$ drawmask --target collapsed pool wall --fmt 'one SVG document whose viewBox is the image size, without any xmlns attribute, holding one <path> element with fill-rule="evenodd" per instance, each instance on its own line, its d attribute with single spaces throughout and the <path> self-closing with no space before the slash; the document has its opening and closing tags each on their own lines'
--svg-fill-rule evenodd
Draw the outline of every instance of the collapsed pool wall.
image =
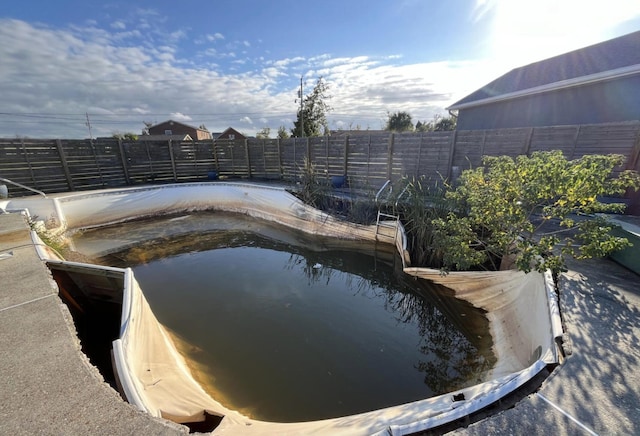
<svg viewBox="0 0 640 436">
<path fill-rule="evenodd" d="M 184 362 L 161 325 L 155 319 L 132 273 L 126 285 L 122 324 L 122 337 L 114 343 L 114 354 L 123 389 L 129 401 L 151 414 L 183 422 L 207 412 L 225 417 L 214 433 L 271 434 L 325 433 L 338 434 L 406 434 L 442 425 L 484 408 L 521 386 L 550 364 L 559 362 L 554 339 L 562 334 L 550 277 L 506 271 L 494 273 L 453 273 L 443 276 L 437 271 L 421 268 L 405 268 L 405 272 L 419 278 L 432 280 L 454 289 L 456 295 L 487 311 L 496 355 L 498 359 L 491 381 L 437 397 L 356 415 L 320 421 L 287 424 L 256 421 L 225 408 L 195 385 L 195 396 L 177 401 L 172 389 L 165 390 L 160 400 L 151 397 L 151 391 L 163 391 L 162 382 L 153 378 L 149 366 L 167 359 L 173 360 L 173 382 L 190 386 L 194 382 Z M 137 218 L 197 210 L 212 209 L 243 213 L 317 235 L 376 241 L 376 226 L 363 226 L 342 222 L 304 204 L 283 189 L 243 183 L 195 183 L 106 190 L 55 195 L 50 198 L 32 197 L 2 201 L 0 208 L 7 210 L 29 209 L 31 215 L 44 221 L 57 232 L 100 226 Z M 131 335 L 132 325 L 146 317 L 145 325 L 157 330 L 160 358 L 153 355 L 155 346 L 139 342 L 135 334 Z M 407 261 L 405 232 L 400 230 L 394 239 L 387 239 Z M 147 361 L 135 363 L 137 358 Z"/>
</svg>

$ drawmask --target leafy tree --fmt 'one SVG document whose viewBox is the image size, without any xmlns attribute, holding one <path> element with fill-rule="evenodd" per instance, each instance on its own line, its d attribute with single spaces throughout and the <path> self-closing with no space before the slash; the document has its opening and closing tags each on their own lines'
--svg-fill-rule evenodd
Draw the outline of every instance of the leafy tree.
<svg viewBox="0 0 640 436">
<path fill-rule="evenodd" d="M 114 133 L 112 136 L 113 138 L 134 141 L 138 140 L 138 135 L 137 135 L 133 133 L 129 132 L 127 133 Z"/>
<path fill-rule="evenodd" d="M 457 122 L 456 118 L 452 116 L 448 117 L 444 117 L 441 115 L 435 115 L 432 121 L 428 122 L 423 122 L 419 121 L 416 123 L 415 130 L 418 132 L 445 131 L 452 131 L 456 129 Z"/>
<path fill-rule="evenodd" d="M 277 137 L 280 139 L 285 139 L 289 138 L 290 135 L 289 134 L 284 126 L 280 126 L 278 129 Z"/>
<path fill-rule="evenodd" d="M 552 270 L 555 274 L 565 270 L 565 257 L 570 256 L 579 259 L 603 256 L 630 245 L 628 240 L 610 235 L 612 225 L 603 217 L 592 214 L 601 213 L 618 213 L 624 210 L 625 205 L 621 203 L 602 203 L 598 197 L 622 195 L 628 188 L 639 189 L 640 177 L 635 171 L 623 171 L 614 176 L 614 169 L 624 163 L 624 155 L 587 155 L 569 162 L 560 151 L 533 153 L 531 157 L 520 156 L 515 159 L 507 156 L 482 158 L 484 166 L 464 171 L 455 190 L 450 190 L 446 196 L 455 205 L 447 217 L 433 220 L 435 234 L 434 249 L 443 252 L 443 268 L 462 270 L 472 268 L 500 269 L 500 262 L 513 262 L 522 272 Z"/>
<path fill-rule="evenodd" d="M 326 100 L 330 98 L 327 94 L 329 87 L 321 76 L 317 81 L 315 86 L 310 94 L 304 97 L 301 111 L 299 108 L 297 115 L 297 119 L 294 123 L 294 127 L 291 131 L 292 136 L 299 137 L 309 137 L 320 136 L 328 133 L 329 129 L 326 114 L 331 111 L 331 107 L 327 105 Z"/>
<path fill-rule="evenodd" d="M 388 112 L 388 118 L 385 130 L 399 132 L 413 131 L 414 127 L 411 115 L 406 112 L 396 112 L 392 114 Z"/>
<path fill-rule="evenodd" d="M 261 139 L 269 139 L 271 129 L 270 128 L 266 126 L 267 127 L 263 127 L 256 135 L 256 138 Z"/>
<path fill-rule="evenodd" d="M 428 122 L 423 123 L 420 121 L 418 121 L 415 126 L 415 131 L 418 132 L 427 132 L 432 131 L 431 127 Z"/>
<path fill-rule="evenodd" d="M 433 127 L 433 131 L 451 131 L 455 130 L 457 125 L 457 121 L 455 117 L 452 116 L 448 117 L 438 117 L 438 118 Z"/>
</svg>

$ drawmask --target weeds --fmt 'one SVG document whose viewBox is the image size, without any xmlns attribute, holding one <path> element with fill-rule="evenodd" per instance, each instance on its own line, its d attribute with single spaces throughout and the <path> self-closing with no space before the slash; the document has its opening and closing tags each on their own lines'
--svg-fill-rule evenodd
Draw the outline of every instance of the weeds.
<svg viewBox="0 0 640 436">
<path fill-rule="evenodd" d="M 391 206 L 392 212 L 400 217 L 406 230 L 408 247 L 413 265 L 427 266 L 436 268 L 441 267 L 444 253 L 437 243 L 437 232 L 432 223 L 434 219 L 446 217 L 451 210 L 450 204 L 445 198 L 445 188 L 440 184 L 431 182 L 423 177 L 403 178 Z"/>
</svg>

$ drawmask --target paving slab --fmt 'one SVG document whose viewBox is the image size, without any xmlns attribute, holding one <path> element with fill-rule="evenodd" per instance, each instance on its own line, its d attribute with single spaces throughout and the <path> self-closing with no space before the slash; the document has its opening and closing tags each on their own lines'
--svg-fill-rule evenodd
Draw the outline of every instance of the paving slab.
<svg viewBox="0 0 640 436">
<path fill-rule="evenodd" d="M 45 264 L 39 259 L 31 242 L 28 224 L 20 214 L 0 214 L 0 303 L 0 407 L 0 435 L 62 434 L 71 435 L 106 434 L 117 435 L 143 434 L 172 435 L 188 433 L 188 428 L 163 420 L 153 418 L 127 403 L 107 384 L 81 351 L 70 314 L 57 295 L 57 290 Z"/>
</svg>

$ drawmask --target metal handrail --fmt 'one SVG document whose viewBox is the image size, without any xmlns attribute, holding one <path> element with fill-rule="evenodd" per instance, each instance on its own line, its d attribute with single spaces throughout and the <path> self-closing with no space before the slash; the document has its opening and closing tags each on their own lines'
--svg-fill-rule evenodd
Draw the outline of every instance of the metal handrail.
<svg viewBox="0 0 640 436">
<path fill-rule="evenodd" d="M 375 198 L 375 200 L 377 203 L 380 195 L 384 190 L 391 182 L 391 180 L 387 180 L 379 190 L 376 195 Z M 392 189 L 393 189 L 392 186 L 389 188 L 391 193 Z"/>
<path fill-rule="evenodd" d="M 46 194 L 43 192 L 29 187 L 24 185 L 17 182 L 12 181 L 8 179 L 2 178 L 0 176 L 0 181 L 7 183 L 9 183 L 22 188 L 36 193 L 43 196 L 44 198 L 48 198 Z"/>
</svg>

